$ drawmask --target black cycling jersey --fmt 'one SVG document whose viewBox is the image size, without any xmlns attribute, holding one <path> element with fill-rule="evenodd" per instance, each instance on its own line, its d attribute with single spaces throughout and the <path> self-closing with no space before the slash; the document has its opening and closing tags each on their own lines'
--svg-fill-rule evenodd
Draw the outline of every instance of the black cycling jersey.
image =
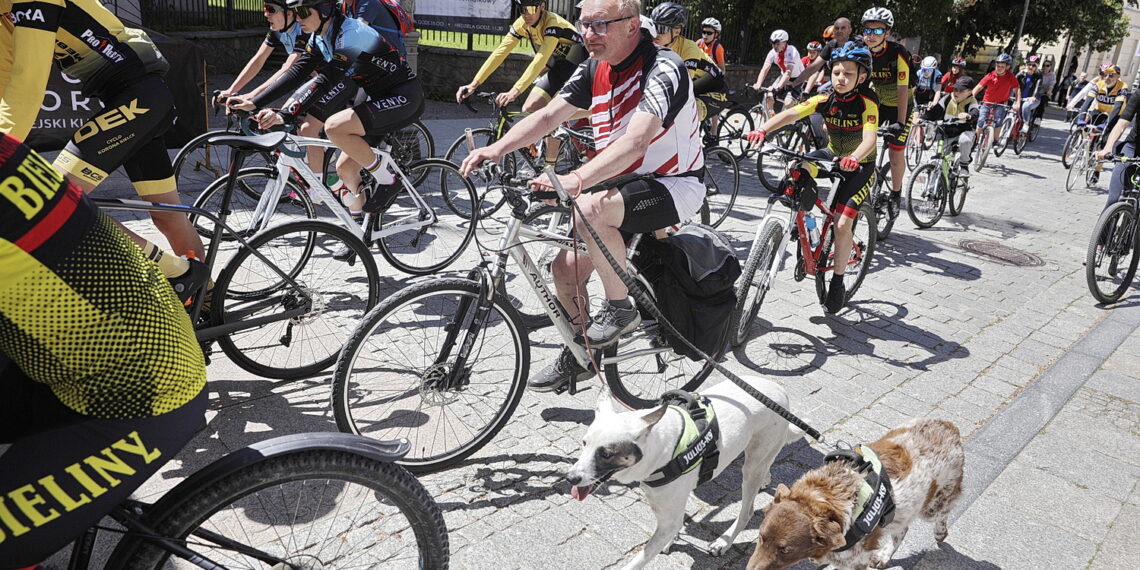
<svg viewBox="0 0 1140 570">
<path fill-rule="evenodd" d="M 826 95 L 817 95 L 794 107 L 800 118 L 805 118 L 817 112 L 821 114 L 828 131 L 829 139 L 829 148 L 837 157 L 851 156 L 862 142 L 864 131 L 877 132 L 879 121 L 879 109 L 874 93 L 867 89 L 862 89 L 843 94 L 833 93 Z M 864 163 L 872 163 L 876 159 L 874 151 L 860 161 Z"/>
<path fill-rule="evenodd" d="M 898 42 L 887 40 L 883 49 L 876 53 L 872 53 L 873 67 L 870 80 L 878 96 L 880 105 L 897 108 L 899 103 L 897 86 L 911 86 L 910 52 Z M 896 121 L 898 117 L 886 117 L 891 121 Z"/>
</svg>

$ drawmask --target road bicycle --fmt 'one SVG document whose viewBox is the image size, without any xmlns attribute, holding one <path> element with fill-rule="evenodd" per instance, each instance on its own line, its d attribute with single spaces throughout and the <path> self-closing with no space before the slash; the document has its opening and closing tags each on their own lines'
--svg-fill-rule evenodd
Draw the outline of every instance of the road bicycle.
<svg viewBox="0 0 1140 570">
<path fill-rule="evenodd" d="M 788 244 L 795 240 L 796 262 L 793 278 L 798 281 L 814 275 L 817 295 L 821 304 L 826 301 L 831 276 L 835 266 L 833 225 L 836 212 L 827 206 L 819 196 L 814 180 L 795 171 L 785 178 L 781 192 L 770 196 L 763 216 L 754 236 L 751 248 L 736 287 L 737 303 L 731 318 L 730 341 L 733 346 L 739 346 L 747 340 L 758 312 L 780 269 Z M 863 203 L 852 224 L 854 236 L 850 257 L 847 262 L 845 303 L 851 299 L 862 283 L 870 266 L 877 239 L 875 212 L 869 204 Z M 772 145 L 765 145 L 795 161 L 797 165 L 804 162 L 815 164 L 821 175 L 841 181 L 847 174 L 837 168 L 835 163 Z M 806 218 L 815 208 L 819 213 L 814 219 L 818 226 L 818 242 L 813 244 L 815 237 L 808 229 Z M 776 202 L 788 208 L 788 213 L 772 213 Z"/>
<path fill-rule="evenodd" d="M 1011 109 L 1009 104 L 987 103 L 982 103 L 983 110 L 988 107 L 992 109 L 987 115 L 984 124 L 981 129 L 981 133 L 972 151 L 974 156 L 972 163 L 975 171 L 980 171 L 985 164 L 991 151 L 994 147 L 996 137 L 994 123 L 997 107 L 1002 107 L 1006 109 L 1006 116 L 1010 115 Z"/>
<path fill-rule="evenodd" d="M 246 145 L 259 150 L 243 153 L 228 171 L 232 174 L 210 184 L 194 201 L 195 207 L 214 212 L 226 210 L 234 217 L 234 225 L 242 235 L 252 235 L 265 229 L 271 221 L 286 218 L 316 218 L 315 204 L 324 204 L 339 225 L 368 244 L 376 243 L 383 257 L 397 269 L 412 275 L 430 274 L 444 269 L 463 253 L 475 232 L 474 210 L 477 201 L 473 184 L 460 175 L 456 165 L 442 159 L 426 159 L 404 166 L 397 163 L 385 143 L 375 150 L 385 168 L 394 173 L 404 187 L 393 205 L 381 214 L 365 215 L 363 223 L 354 218 L 341 203 L 339 198 L 307 165 L 305 148 L 336 148 L 332 141 L 278 132 L 264 135 L 222 135 L 210 139 L 211 146 L 218 148 Z M 274 166 L 245 168 L 244 161 L 248 155 L 259 156 L 262 152 L 277 155 Z M 191 215 L 191 221 L 202 236 L 209 238 L 213 229 L 195 215 Z M 235 179 L 238 192 L 224 192 L 231 178 Z"/>
<path fill-rule="evenodd" d="M 1074 142 L 1064 155 L 1068 160 L 1070 165 L 1067 173 L 1065 187 L 1068 192 L 1072 192 L 1082 183 L 1088 187 L 1094 186 L 1099 175 L 1097 161 L 1094 154 L 1099 147 L 1103 133 L 1103 126 L 1088 125 L 1077 129 L 1070 137 L 1075 136 Z"/>
<path fill-rule="evenodd" d="M 1140 218 L 1140 158 L 1113 157 L 1105 163 L 1123 163 L 1129 165 L 1124 175 L 1124 186 L 1120 199 L 1102 212 L 1094 227 L 1087 251 L 1085 265 L 1087 285 L 1094 298 L 1100 303 L 1109 304 L 1120 301 L 1133 282 L 1140 259 L 1140 232 L 1137 227 Z"/>
<path fill-rule="evenodd" d="M 110 569 L 199 568 L 217 570 L 248 568 L 285 569 L 362 567 L 445 569 L 449 564 L 449 534 L 438 506 L 420 482 L 396 462 L 409 451 L 408 441 L 379 441 L 338 433 L 309 433 L 278 437 L 235 450 L 192 474 L 152 503 L 128 499 L 108 515 L 118 526 L 96 525 L 86 530 L 74 543 L 68 569 L 88 569 L 99 532 L 120 536 L 104 567 Z"/>
<path fill-rule="evenodd" d="M 947 132 L 951 128 L 966 125 L 965 121 L 952 119 L 941 121 L 931 122 L 930 127 L 934 134 L 934 153 L 929 161 L 914 171 L 907 186 L 907 209 L 908 215 L 918 228 L 931 228 L 942 216 L 949 203 L 950 213 L 955 216 L 961 213 L 969 187 L 969 178 L 960 176 L 961 170 L 957 159 L 959 149 L 956 136 L 948 141 Z"/>
<path fill-rule="evenodd" d="M 559 338 L 583 368 L 600 370 L 613 396 L 633 408 L 654 406 L 661 393 L 674 389 L 695 390 L 711 372 L 713 364 L 693 361 L 676 353 L 665 339 L 661 323 L 645 320 L 639 328 L 593 354 L 575 340 L 577 331 L 524 244 L 541 241 L 586 255 L 585 245 L 573 237 L 524 223 L 530 209 L 527 196 L 518 188 L 505 187 L 512 215 L 495 248 L 489 248 L 485 260 L 464 278 L 439 279 L 412 285 L 390 296 L 366 317 L 341 355 L 333 380 L 333 410 L 339 430 L 384 439 L 402 437 L 411 440 L 412 452 L 400 462 L 414 472 L 430 472 L 455 465 L 485 446 L 505 425 L 519 403 L 530 374 L 530 332 L 503 286 L 510 258 L 524 277 L 522 284 L 541 299 L 542 306 Z M 585 190 L 600 191 L 630 182 L 641 175 L 626 175 Z M 630 294 L 639 299 L 639 288 L 651 289 L 643 279 L 637 277 Z M 563 208 L 573 203 L 554 181 Z M 573 382 L 562 387 L 574 393 L 576 387 Z"/>
<path fill-rule="evenodd" d="M 229 111 L 226 116 L 226 126 L 219 129 L 212 129 L 191 139 L 177 153 L 173 161 L 175 179 L 180 192 L 195 194 L 202 191 L 210 184 L 224 176 L 230 160 L 229 147 L 212 145 L 209 141 L 212 137 L 224 134 L 250 134 L 243 129 L 242 122 L 248 117 L 248 113 Z M 422 122 L 416 121 L 410 125 L 377 138 L 373 145 L 386 144 L 394 160 L 403 167 L 410 166 L 414 162 L 435 156 L 434 140 L 430 131 Z M 271 168 L 276 160 L 276 153 L 266 153 L 247 157 L 246 166 Z M 332 170 L 333 148 L 326 148 L 322 158 L 321 181 L 327 181 Z M 215 115 L 224 107 L 214 102 L 213 107 Z M 215 90 L 211 100 L 216 101 L 220 91 Z M 299 184 L 304 185 L 303 181 L 297 178 Z"/>
</svg>

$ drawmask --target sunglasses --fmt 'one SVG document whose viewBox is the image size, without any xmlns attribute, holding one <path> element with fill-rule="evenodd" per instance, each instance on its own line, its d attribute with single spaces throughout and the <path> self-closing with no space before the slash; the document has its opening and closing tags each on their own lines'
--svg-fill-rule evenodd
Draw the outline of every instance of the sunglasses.
<svg viewBox="0 0 1140 570">
<path fill-rule="evenodd" d="M 716 32 L 713 30 L 702 30 L 702 35 L 712 35 Z"/>
<path fill-rule="evenodd" d="M 594 35 L 601 36 L 607 35 L 609 24 L 623 21 L 631 19 L 633 15 L 629 16 L 607 20 L 583 21 L 581 20 L 577 21 L 576 26 L 581 34 L 585 35 L 588 31 L 592 31 Z M 660 34 L 665 32 L 660 32 L 661 28 L 657 27 Z"/>
<path fill-rule="evenodd" d="M 298 18 L 304 19 L 309 17 L 315 11 L 309 7 L 303 6 L 297 6 L 292 9 Z"/>
<path fill-rule="evenodd" d="M 264 11 L 270 14 L 276 14 L 284 11 L 286 9 L 278 5 L 272 4 L 266 4 L 262 7 Z"/>
<path fill-rule="evenodd" d="M 862 35 L 875 36 L 884 36 L 887 32 L 887 28 L 873 28 L 865 27 L 862 31 Z"/>
</svg>

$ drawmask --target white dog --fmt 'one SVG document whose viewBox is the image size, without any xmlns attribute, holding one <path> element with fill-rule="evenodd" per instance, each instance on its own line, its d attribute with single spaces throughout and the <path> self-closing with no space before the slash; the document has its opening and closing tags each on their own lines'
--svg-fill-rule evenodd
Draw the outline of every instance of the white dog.
<svg viewBox="0 0 1140 570">
<path fill-rule="evenodd" d="M 585 436 L 581 456 L 565 477 L 572 485 L 573 497 L 582 501 L 602 482 L 611 477 L 622 483 L 640 482 L 657 520 L 656 530 L 643 550 L 625 566 L 626 570 L 641 568 L 659 553 L 667 550 L 681 530 L 687 496 L 697 487 L 700 468 L 694 468 L 662 486 L 648 486 L 644 481 L 658 479 L 656 472 L 672 460 L 684 430 L 684 412 L 665 404 L 649 410 L 623 411 L 615 408 L 614 402 L 608 393 L 603 392 L 599 399 L 596 415 Z M 719 437 L 716 442 L 720 454 L 714 477 L 744 452 L 741 510 L 736 520 L 709 548 L 713 556 L 723 555 L 754 513 L 754 500 L 759 490 L 769 484 L 771 465 L 780 449 L 801 437 L 803 433 L 732 383 L 725 381 L 701 393 L 710 400 L 719 424 Z M 776 383 L 756 377 L 744 377 L 749 384 L 783 407 L 788 408 L 787 393 Z"/>
</svg>

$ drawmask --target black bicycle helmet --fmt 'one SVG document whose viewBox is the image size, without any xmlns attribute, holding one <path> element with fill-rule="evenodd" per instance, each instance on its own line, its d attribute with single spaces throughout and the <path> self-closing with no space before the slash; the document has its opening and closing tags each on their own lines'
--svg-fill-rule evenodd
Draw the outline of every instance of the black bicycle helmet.
<svg viewBox="0 0 1140 570">
<path fill-rule="evenodd" d="M 684 6 L 675 2 L 663 2 L 655 7 L 651 13 L 651 17 L 656 26 L 660 27 L 665 26 L 672 28 L 684 26 L 687 20 L 687 11 Z"/>
<path fill-rule="evenodd" d="M 864 72 L 869 74 L 872 70 L 872 56 L 870 51 L 865 45 L 857 43 L 853 41 L 848 41 L 842 46 L 835 48 L 828 63 L 829 67 L 833 67 L 835 63 L 846 61 L 852 61 L 862 68 Z"/>
<path fill-rule="evenodd" d="M 304 7 L 313 9 L 321 14 L 322 18 L 327 18 L 336 10 L 336 3 L 332 0 L 286 0 L 286 6 L 291 9 L 295 9 L 299 7 Z"/>
</svg>

